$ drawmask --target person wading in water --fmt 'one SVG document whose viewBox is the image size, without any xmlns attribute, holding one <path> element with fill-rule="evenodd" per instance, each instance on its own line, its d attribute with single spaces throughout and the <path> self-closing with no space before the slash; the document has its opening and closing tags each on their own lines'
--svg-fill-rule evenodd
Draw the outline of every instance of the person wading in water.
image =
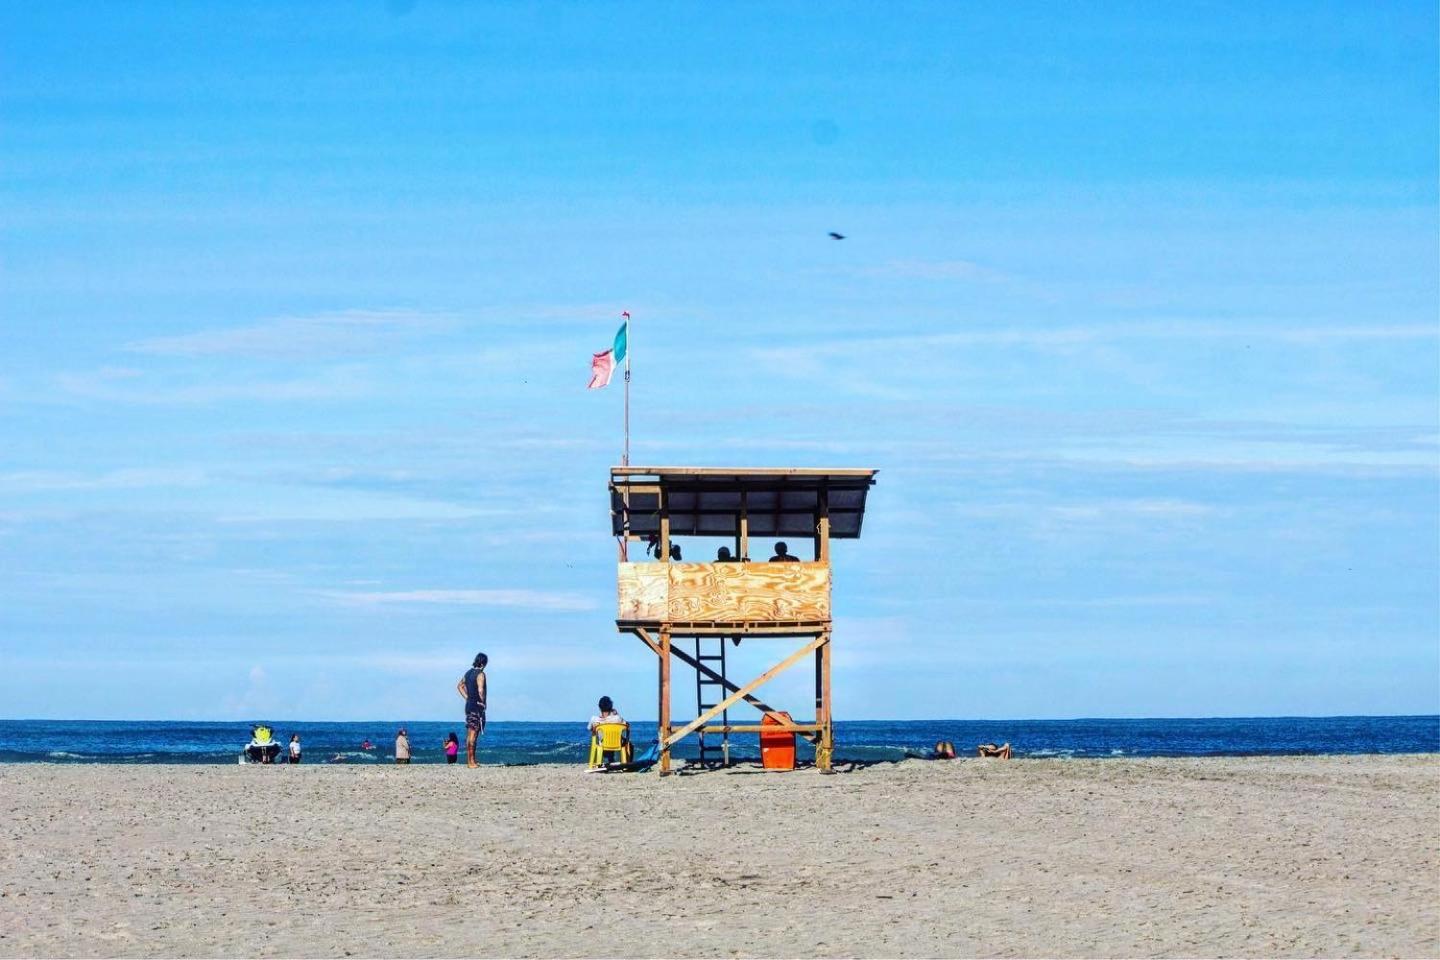
<svg viewBox="0 0 1440 960">
<path fill-rule="evenodd" d="M 466 744 L 467 756 L 467 766 L 472 768 L 479 767 L 475 754 L 478 737 L 483 733 L 486 722 L 487 685 L 485 671 L 488 660 L 487 654 L 478 653 L 474 659 L 472 668 L 466 672 L 457 685 L 457 693 L 466 700 L 465 715 L 467 734 Z"/>
</svg>

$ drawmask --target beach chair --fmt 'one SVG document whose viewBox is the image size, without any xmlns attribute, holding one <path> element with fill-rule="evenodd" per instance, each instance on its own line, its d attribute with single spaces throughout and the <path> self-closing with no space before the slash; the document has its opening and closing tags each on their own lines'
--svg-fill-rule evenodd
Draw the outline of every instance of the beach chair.
<svg viewBox="0 0 1440 960">
<path fill-rule="evenodd" d="M 604 765 L 607 755 L 618 754 L 621 763 L 629 763 L 631 758 L 631 748 L 625 738 L 627 727 L 623 722 L 598 724 L 592 734 L 588 764 L 589 769 L 596 769 Z"/>
</svg>

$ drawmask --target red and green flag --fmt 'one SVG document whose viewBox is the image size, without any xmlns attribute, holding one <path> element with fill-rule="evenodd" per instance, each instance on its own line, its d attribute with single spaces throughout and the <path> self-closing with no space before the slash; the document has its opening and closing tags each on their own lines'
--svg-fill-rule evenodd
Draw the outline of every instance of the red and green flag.
<svg viewBox="0 0 1440 960">
<path fill-rule="evenodd" d="M 617 366 L 625 360 L 627 347 L 629 312 L 622 312 L 623 322 L 616 332 L 611 349 L 592 355 L 591 365 L 592 375 L 587 389 L 599 389 L 608 385 Z"/>
</svg>

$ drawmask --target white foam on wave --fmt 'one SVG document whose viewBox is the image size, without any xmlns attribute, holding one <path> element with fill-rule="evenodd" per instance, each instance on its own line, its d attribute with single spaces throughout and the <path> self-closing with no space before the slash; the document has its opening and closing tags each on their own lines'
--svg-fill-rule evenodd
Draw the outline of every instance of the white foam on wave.
<svg viewBox="0 0 1440 960">
<path fill-rule="evenodd" d="M 341 751 L 330 754 L 329 762 L 338 762 L 336 758 L 348 762 L 353 759 L 358 759 L 373 762 L 384 758 L 378 754 L 372 751 Z"/>
</svg>

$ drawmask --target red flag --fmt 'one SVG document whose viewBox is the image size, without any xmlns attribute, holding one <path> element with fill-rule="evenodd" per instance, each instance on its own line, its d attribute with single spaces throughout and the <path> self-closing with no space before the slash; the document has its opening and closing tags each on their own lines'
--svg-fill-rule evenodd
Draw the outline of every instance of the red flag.
<svg viewBox="0 0 1440 960">
<path fill-rule="evenodd" d="M 592 355 L 592 375 L 586 389 L 599 389 L 608 385 L 614 372 L 614 358 L 613 349 Z"/>
</svg>

